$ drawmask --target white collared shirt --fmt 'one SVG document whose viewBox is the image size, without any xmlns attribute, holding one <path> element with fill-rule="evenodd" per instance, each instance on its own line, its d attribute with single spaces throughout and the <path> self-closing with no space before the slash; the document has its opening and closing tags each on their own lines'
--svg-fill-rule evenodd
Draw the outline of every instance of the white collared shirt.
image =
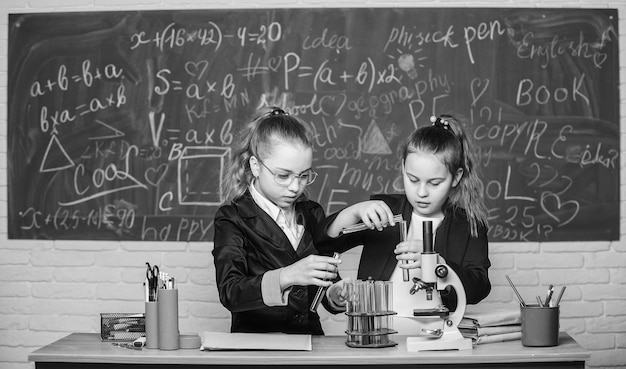
<svg viewBox="0 0 626 369">
<path fill-rule="evenodd" d="M 284 211 L 277 206 L 256 190 L 254 183 L 249 187 L 252 197 L 256 204 L 272 218 L 283 231 L 289 240 L 294 250 L 297 249 L 304 232 L 304 226 L 296 223 L 295 214 L 290 218 L 292 218 L 291 222 L 288 222 Z"/>
</svg>

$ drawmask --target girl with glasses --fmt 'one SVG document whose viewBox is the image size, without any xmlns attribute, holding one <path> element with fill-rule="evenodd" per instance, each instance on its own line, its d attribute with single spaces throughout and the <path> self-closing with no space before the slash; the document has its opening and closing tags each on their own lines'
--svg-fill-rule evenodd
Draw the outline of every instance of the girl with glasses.
<svg viewBox="0 0 626 369">
<path fill-rule="evenodd" d="M 303 122 L 277 107 L 262 110 L 243 130 L 230 162 L 224 186 L 231 203 L 220 207 L 215 217 L 214 256 L 217 286 L 221 303 L 232 313 L 231 332 L 276 332 L 320 335 L 324 333 L 317 312 L 309 307 L 319 287 L 330 287 L 322 301 L 326 309 L 332 313 L 343 312 L 342 283 L 338 283 L 337 265 L 341 261 L 330 256 L 318 255 L 313 243 L 313 231 L 325 215 L 321 205 L 306 198 L 305 188 L 315 181 L 317 175 L 312 168 L 312 137 Z"/>
</svg>

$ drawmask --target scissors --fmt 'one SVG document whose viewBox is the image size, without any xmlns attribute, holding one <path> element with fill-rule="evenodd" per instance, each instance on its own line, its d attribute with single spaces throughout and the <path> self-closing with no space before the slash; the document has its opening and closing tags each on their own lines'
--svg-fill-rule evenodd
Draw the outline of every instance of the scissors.
<svg viewBox="0 0 626 369">
<path fill-rule="evenodd" d="M 158 287 L 159 273 L 159 268 L 157 265 L 151 266 L 149 262 L 145 262 L 147 266 L 146 277 L 148 281 L 149 293 L 149 301 L 156 301 L 156 295 Z"/>
</svg>

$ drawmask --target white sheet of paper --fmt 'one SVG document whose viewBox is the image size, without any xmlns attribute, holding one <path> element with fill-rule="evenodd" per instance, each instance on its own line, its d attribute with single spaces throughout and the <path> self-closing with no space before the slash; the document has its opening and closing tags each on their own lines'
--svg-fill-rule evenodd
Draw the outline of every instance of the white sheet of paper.
<svg viewBox="0 0 626 369">
<path fill-rule="evenodd" d="M 308 351 L 312 350 L 311 335 L 307 334 L 260 333 L 235 333 L 213 332 L 206 331 L 201 334 L 202 342 L 202 350 L 291 350 Z"/>
</svg>

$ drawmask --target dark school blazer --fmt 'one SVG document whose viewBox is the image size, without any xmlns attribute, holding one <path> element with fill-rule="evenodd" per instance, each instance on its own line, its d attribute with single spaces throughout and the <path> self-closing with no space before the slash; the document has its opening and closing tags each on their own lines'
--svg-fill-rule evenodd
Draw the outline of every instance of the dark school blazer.
<svg viewBox="0 0 626 369">
<path fill-rule="evenodd" d="M 491 286 L 488 276 L 488 270 L 491 265 L 488 255 L 488 240 L 486 227 L 479 227 L 479 237 L 471 237 L 470 228 L 463 209 L 456 212 L 447 209 L 444 219 L 436 231 L 434 249 L 458 275 L 463 284 L 468 304 L 476 304 L 485 298 L 491 290 Z M 344 235 L 334 239 L 327 236 L 326 230 L 338 214 L 338 211 L 319 224 L 320 229 L 316 233 L 316 247 L 324 252 L 343 252 L 359 245 L 363 245 L 357 276 L 358 279 L 389 280 L 397 264 L 394 252 L 395 247 L 400 241 L 398 227 L 386 227 L 382 231 L 370 230 Z M 392 195 L 372 195 L 370 200 L 381 200 L 387 203 L 394 214 L 402 214 L 407 221 L 407 230 L 410 225 L 412 208 L 404 194 Z M 456 295 L 444 293 L 442 297 L 444 304 L 451 310 L 456 309 Z"/>
<path fill-rule="evenodd" d="M 304 224 L 304 233 L 296 251 L 284 233 L 273 219 L 255 203 L 248 190 L 243 196 L 235 200 L 230 204 L 221 206 L 216 214 L 214 225 L 215 229 L 213 254 L 216 271 L 216 279 L 220 302 L 232 313 L 231 332 L 276 332 L 320 335 L 324 334 L 318 313 L 308 311 L 317 290 L 318 286 L 292 286 L 286 306 L 268 306 L 264 304 L 261 291 L 261 281 L 265 272 L 290 265 L 312 254 L 321 254 L 314 247 L 312 233 L 318 222 L 324 219 L 325 215 L 320 205 L 310 200 L 303 200 L 296 203 L 296 212 L 299 224 Z M 322 302 L 328 311 L 335 313 L 325 297 Z"/>
</svg>

